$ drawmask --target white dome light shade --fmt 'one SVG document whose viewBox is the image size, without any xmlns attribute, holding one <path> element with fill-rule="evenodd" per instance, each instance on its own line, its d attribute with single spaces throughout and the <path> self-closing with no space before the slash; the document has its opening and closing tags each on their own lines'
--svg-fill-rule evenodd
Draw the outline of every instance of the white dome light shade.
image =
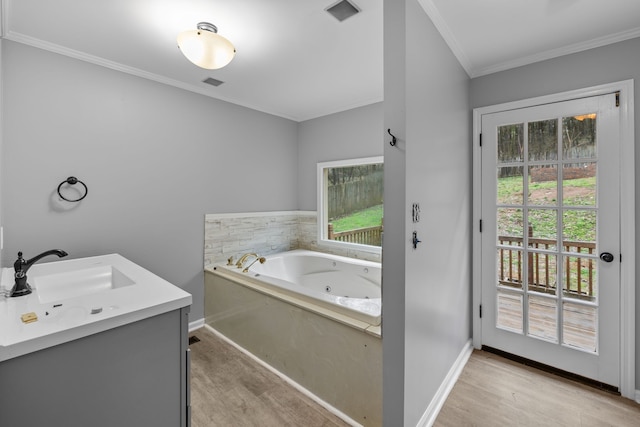
<svg viewBox="0 0 640 427">
<path fill-rule="evenodd" d="M 217 34 L 217 28 L 211 24 L 202 22 L 197 25 L 198 30 L 191 30 L 180 33 L 177 38 L 177 42 L 180 49 L 184 56 L 197 66 L 207 69 L 219 69 L 231 62 L 235 55 L 235 49 L 229 40 Z"/>
</svg>

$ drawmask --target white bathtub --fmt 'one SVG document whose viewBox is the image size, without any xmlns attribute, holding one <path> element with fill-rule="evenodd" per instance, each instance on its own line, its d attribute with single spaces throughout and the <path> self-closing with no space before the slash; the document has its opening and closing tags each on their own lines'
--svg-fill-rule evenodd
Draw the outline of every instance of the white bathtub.
<svg viewBox="0 0 640 427">
<path fill-rule="evenodd" d="M 214 269 L 221 273 L 228 274 L 242 281 L 250 282 L 253 287 L 263 288 L 267 293 L 278 293 L 307 302 L 375 326 L 381 324 L 381 263 L 360 260 L 306 250 L 294 250 L 268 256 L 264 264 L 254 263 L 246 274 L 234 266 L 218 266 Z M 251 264 L 251 257 L 245 265 Z"/>
</svg>

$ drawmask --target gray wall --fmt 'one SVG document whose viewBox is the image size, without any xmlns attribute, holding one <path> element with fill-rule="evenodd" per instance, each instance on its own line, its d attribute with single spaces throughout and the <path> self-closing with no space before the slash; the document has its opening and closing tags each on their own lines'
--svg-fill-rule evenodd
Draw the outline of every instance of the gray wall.
<svg viewBox="0 0 640 427">
<path fill-rule="evenodd" d="M 406 133 L 405 129 L 406 121 L 405 113 L 406 107 L 406 50 L 405 46 L 407 37 L 405 9 L 406 0 L 385 0 L 383 7 L 384 22 L 383 26 L 384 40 L 384 127 L 380 130 L 385 136 L 384 150 L 385 166 L 384 185 L 385 189 L 384 206 L 384 222 L 382 288 L 383 384 L 383 426 L 406 426 L 404 405 L 405 393 L 405 313 L 405 250 L 407 243 L 405 231 L 405 223 L 407 215 L 406 202 Z M 396 146 L 392 147 L 389 143 L 391 137 L 384 133 L 388 128 L 398 138 Z"/>
<path fill-rule="evenodd" d="M 639 100 L 640 64 L 640 38 L 626 41 L 546 61 L 473 79 L 471 83 L 470 92 L 472 108 L 486 106 L 609 83 L 622 80 L 635 79 L 635 101 Z M 636 390 L 640 382 L 640 291 L 636 286 Z M 636 174 L 636 212 L 640 212 L 640 172 L 640 150 L 636 148 L 635 154 Z M 640 231 L 640 219 L 636 218 L 636 285 L 640 276 L 640 241 L 637 236 Z M 640 109 L 636 101 L 635 115 L 635 136 L 637 142 L 640 135 Z"/>
<path fill-rule="evenodd" d="M 300 122 L 298 128 L 298 196 L 299 209 L 315 211 L 317 203 L 317 163 L 319 162 L 377 156 L 383 155 L 383 149 L 381 131 L 383 119 L 383 103 L 378 103 L 306 121 Z"/>
<path fill-rule="evenodd" d="M 4 91 L 2 83 L 3 81 L 3 47 L 4 45 L 0 39 L 0 178 L 2 173 L 2 158 L 4 134 L 3 130 L 4 128 L 4 120 L 3 118 L 4 114 L 3 110 L 4 96 Z M 0 227 L 3 223 L 2 219 L 2 187 L 0 184 Z M 0 247 L 0 267 L 4 266 L 3 265 L 3 254 L 2 247 Z"/>
<path fill-rule="evenodd" d="M 31 47 L 3 40 L 2 56 L 4 117 L 1 178 L 2 190 L 2 216 L 5 233 L 3 259 L 5 267 L 12 263 L 19 249 L 28 257 L 50 248 L 63 248 L 73 258 L 117 252 L 193 294 L 192 320 L 203 318 L 203 250 L 205 213 L 293 210 L 297 208 L 297 123 Z M 77 204 L 61 203 L 55 194 L 58 184 L 72 174 L 89 186 L 89 197 Z"/>
<path fill-rule="evenodd" d="M 417 224 L 412 224 L 411 219 L 407 220 L 407 236 L 415 229 L 422 241 L 417 250 L 409 249 L 406 256 L 406 284 L 405 367 L 407 381 L 405 385 L 405 423 L 412 426 L 416 424 L 471 336 L 471 178 L 470 109 L 468 96 L 469 78 L 420 5 L 415 0 L 407 2 L 407 128 L 407 209 L 414 202 L 420 202 L 422 220 Z"/>
<path fill-rule="evenodd" d="M 422 418 L 447 374 L 471 337 L 471 162 L 469 88 L 469 78 L 422 8 L 416 0 L 385 1 L 385 83 L 391 86 L 385 92 L 385 128 L 389 127 L 401 138 L 397 148 L 385 145 L 385 173 L 394 189 L 391 195 L 385 191 L 385 217 L 383 335 L 383 351 L 384 417 L 385 425 L 415 426 Z M 421 222 L 414 224 L 411 218 L 411 206 L 416 201 L 421 207 Z M 387 220 L 403 222 L 393 228 L 403 234 L 393 235 L 390 243 Z M 411 233 L 415 229 L 422 242 L 415 251 L 410 244 Z M 403 184 L 399 181 L 406 181 L 404 194 L 400 194 Z M 389 265 L 393 267 L 392 275 L 386 270 Z M 404 266 L 404 277 L 400 271 Z"/>
</svg>

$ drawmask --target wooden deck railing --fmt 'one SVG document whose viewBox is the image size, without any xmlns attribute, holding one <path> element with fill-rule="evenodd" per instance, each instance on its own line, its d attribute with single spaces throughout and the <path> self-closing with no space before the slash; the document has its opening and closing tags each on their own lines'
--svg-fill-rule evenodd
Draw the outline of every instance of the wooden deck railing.
<svg viewBox="0 0 640 427">
<path fill-rule="evenodd" d="M 383 227 L 382 225 L 378 226 L 355 229 L 341 232 L 333 232 L 333 223 L 328 223 L 328 239 L 345 242 L 376 246 L 381 246 Z"/>
<path fill-rule="evenodd" d="M 556 255 L 531 251 L 528 255 L 528 289 L 540 292 L 556 294 L 556 280 L 563 280 L 563 292 L 574 297 L 592 299 L 595 295 L 595 268 L 594 259 L 580 256 L 586 254 L 593 255 L 595 248 L 595 242 L 562 241 L 562 245 L 565 252 L 576 256 L 565 256 L 564 263 L 564 279 L 554 277 L 557 270 L 556 263 Z M 499 245 L 518 246 L 511 249 L 500 247 L 499 252 L 498 278 L 500 285 L 521 287 L 523 282 L 522 255 L 523 238 L 512 236 L 498 236 Z M 557 240 L 528 237 L 529 247 L 535 249 L 549 249 L 557 246 Z"/>
</svg>

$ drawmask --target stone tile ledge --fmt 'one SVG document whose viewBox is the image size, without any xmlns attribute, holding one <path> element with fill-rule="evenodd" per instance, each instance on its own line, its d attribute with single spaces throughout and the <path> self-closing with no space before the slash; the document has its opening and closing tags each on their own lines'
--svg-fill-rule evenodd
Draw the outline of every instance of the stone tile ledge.
<svg viewBox="0 0 640 427">
<path fill-rule="evenodd" d="M 258 212 L 206 214 L 204 220 L 205 233 L 204 248 L 204 268 L 210 268 L 214 265 L 226 262 L 228 258 L 232 256 L 236 259 L 244 253 L 253 252 L 265 255 L 296 249 L 307 249 L 360 259 L 381 262 L 381 254 L 351 249 L 320 245 L 318 244 L 317 215 L 316 211 L 275 211 L 273 212 Z"/>
</svg>

